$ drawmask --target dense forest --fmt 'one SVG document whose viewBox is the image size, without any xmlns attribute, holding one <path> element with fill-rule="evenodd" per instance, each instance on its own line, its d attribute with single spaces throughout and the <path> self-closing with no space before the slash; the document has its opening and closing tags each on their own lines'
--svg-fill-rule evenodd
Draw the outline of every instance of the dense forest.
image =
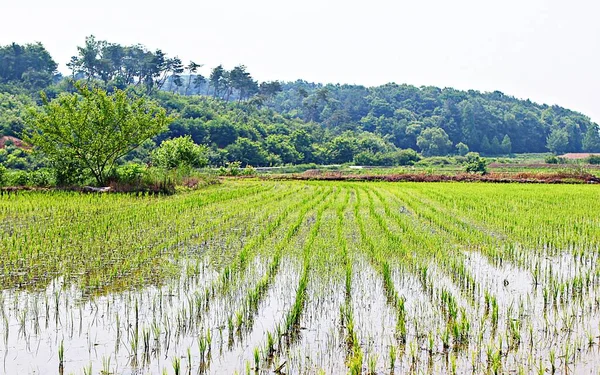
<svg viewBox="0 0 600 375">
<path fill-rule="evenodd" d="M 584 115 L 558 106 L 541 105 L 497 92 L 460 91 L 451 88 L 421 87 L 391 83 L 376 87 L 309 83 L 301 80 L 294 82 L 257 82 L 243 64 L 228 70 L 222 65 L 212 68 L 207 76 L 200 74 L 201 64 L 170 57 L 161 50 L 151 51 L 141 45 L 126 46 L 99 40 L 90 36 L 67 64 L 71 74 L 63 77 L 57 70 L 58 65 L 41 43 L 23 45 L 13 44 L 0 47 L 0 136 L 20 137 L 26 125 L 27 108 L 40 104 L 40 90 L 50 99 L 74 91 L 74 82 L 78 81 L 112 90 L 121 89 L 153 99 L 175 117 L 168 130 L 124 157 L 123 161 L 148 162 L 149 153 L 165 140 L 189 134 L 195 143 L 207 145 L 209 164 L 217 166 L 232 161 L 258 166 L 306 163 L 330 164 L 353 163 L 364 165 L 403 165 L 415 162 L 421 156 L 463 155 L 472 150 L 488 156 L 540 152 L 600 152 L 599 127 Z M 14 169 L 43 167 L 44 159 L 27 150 L 9 146 L 0 151 L 0 163 Z"/>
</svg>

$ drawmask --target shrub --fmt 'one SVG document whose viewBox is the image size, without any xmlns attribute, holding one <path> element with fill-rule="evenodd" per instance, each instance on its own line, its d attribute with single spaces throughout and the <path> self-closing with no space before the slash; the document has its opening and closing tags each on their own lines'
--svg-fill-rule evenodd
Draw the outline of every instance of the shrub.
<svg viewBox="0 0 600 375">
<path fill-rule="evenodd" d="M 17 170 L 12 173 L 10 180 L 10 184 L 14 186 L 24 186 L 28 185 L 30 180 L 29 177 L 29 173 L 25 171 Z"/>
<path fill-rule="evenodd" d="M 354 156 L 354 162 L 356 165 L 377 166 L 387 166 L 412 165 L 421 159 L 415 150 L 409 149 L 395 151 L 375 153 L 368 151 L 363 151 Z"/>
<path fill-rule="evenodd" d="M 119 167 L 116 172 L 116 176 L 119 182 L 130 184 L 138 184 L 141 182 L 145 169 L 143 165 L 132 163 Z"/>
<path fill-rule="evenodd" d="M 151 158 L 154 166 L 166 169 L 175 169 L 181 167 L 202 167 L 207 165 L 207 150 L 205 146 L 195 144 L 189 135 L 175 138 L 163 142 L 160 146 L 152 152 Z"/>
<path fill-rule="evenodd" d="M 29 179 L 28 183 L 33 186 L 43 187 L 47 187 L 53 185 L 53 175 L 49 170 L 45 169 L 38 170 L 29 172 Z"/>
<path fill-rule="evenodd" d="M 590 164 L 592 164 L 596 165 L 600 164 L 600 155 L 591 155 L 587 158 L 587 162 Z"/>
<path fill-rule="evenodd" d="M 5 182 L 6 184 L 7 175 L 7 171 L 6 167 L 3 166 L 5 165 L 0 164 L 0 186 L 4 186 Z"/>
<path fill-rule="evenodd" d="M 559 163 L 559 159 L 554 155 L 551 155 L 545 158 L 545 163 L 552 164 L 557 164 Z"/>
<path fill-rule="evenodd" d="M 469 152 L 466 156 L 466 162 L 465 171 L 469 173 L 480 173 L 484 176 L 487 172 L 487 163 L 485 159 L 480 157 L 479 153 L 473 152 Z"/>
<path fill-rule="evenodd" d="M 457 144 L 455 146 L 459 155 L 461 156 L 465 156 L 469 151 L 469 147 L 465 144 L 461 142 Z"/>
<path fill-rule="evenodd" d="M 239 176 L 242 172 L 241 166 L 241 162 L 237 161 L 233 161 L 235 162 L 228 162 L 225 167 L 220 167 L 219 170 L 219 174 L 225 176 Z"/>
</svg>

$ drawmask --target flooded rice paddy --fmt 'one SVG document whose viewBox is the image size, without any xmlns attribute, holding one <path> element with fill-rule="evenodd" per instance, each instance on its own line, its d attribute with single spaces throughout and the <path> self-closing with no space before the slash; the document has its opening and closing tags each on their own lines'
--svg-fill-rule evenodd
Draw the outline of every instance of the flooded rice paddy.
<svg viewBox="0 0 600 375">
<path fill-rule="evenodd" d="M 421 184 L 393 183 L 231 181 L 204 190 L 167 197 L 29 192 L 0 196 L 0 373 L 5 374 L 332 374 L 432 374 L 598 374 L 600 370 L 600 270 L 598 263 L 600 236 L 600 199 L 596 186 L 504 185 L 444 183 Z"/>
</svg>

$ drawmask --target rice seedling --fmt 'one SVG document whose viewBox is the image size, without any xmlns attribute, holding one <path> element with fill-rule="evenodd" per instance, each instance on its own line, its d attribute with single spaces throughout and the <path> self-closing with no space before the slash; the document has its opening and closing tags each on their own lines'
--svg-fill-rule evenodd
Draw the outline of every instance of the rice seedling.
<svg viewBox="0 0 600 375">
<path fill-rule="evenodd" d="M 0 349 L 6 373 L 55 373 L 58 359 L 59 373 L 89 374 L 95 366 L 102 374 L 123 373 L 182 373 L 245 373 L 274 371 L 284 362 L 286 373 L 387 373 L 587 373 L 599 367 L 596 350 L 600 328 L 600 269 L 597 265 L 600 246 L 597 187 L 581 185 L 520 185 L 257 181 L 229 181 L 203 190 L 171 196 L 127 195 L 84 195 L 62 192 L 23 192 L 0 195 L 0 310 L 3 343 Z M 36 349 L 49 345 L 48 352 Z"/>
</svg>

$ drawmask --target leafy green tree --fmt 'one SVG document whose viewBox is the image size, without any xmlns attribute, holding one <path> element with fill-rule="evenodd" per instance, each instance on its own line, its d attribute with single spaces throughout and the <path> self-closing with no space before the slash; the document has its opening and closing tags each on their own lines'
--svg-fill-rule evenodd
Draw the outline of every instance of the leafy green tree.
<svg viewBox="0 0 600 375">
<path fill-rule="evenodd" d="M 481 141 L 480 145 L 480 149 L 482 153 L 487 154 L 492 154 L 493 152 L 492 145 L 487 135 L 484 135 Z"/>
<path fill-rule="evenodd" d="M 41 43 L 21 45 L 15 43 L 5 46 L 0 46 L 0 83 L 18 83 L 31 90 L 37 90 L 45 88 L 52 83 L 53 76 L 56 74 L 57 65 L 45 48 Z"/>
<path fill-rule="evenodd" d="M 428 128 L 423 130 L 417 138 L 417 145 L 426 156 L 431 156 L 444 155 L 449 153 L 452 147 L 452 143 L 444 130 L 440 128 Z"/>
<path fill-rule="evenodd" d="M 465 171 L 469 173 L 480 173 L 484 176 L 487 172 L 487 163 L 485 159 L 480 157 L 479 153 L 473 152 L 469 152 L 466 156 Z"/>
<path fill-rule="evenodd" d="M 187 168 L 196 168 L 206 166 L 208 161 L 207 156 L 207 150 L 205 146 L 195 144 L 190 135 L 186 135 L 168 140 L 162 142 L 160 146 L 152 152 L 151 157 L 153 165 L 166 169 L 174 169 L 182 167 Z"/>
<path fill-rule="evenodd" d="M 286 164 L 291 164 L 299 162 L 301 160 L 302 156 L 296 149 L 290 141 L 289 136 L 281 135 L 277 134 L 273 134 L 266 137 L 265 143 L 267 150 L 271 153 L 279 156 L 282 162 Z"/>
<path fill-rule="evenodd" d="M 290 139 L 295 148 L 300 154 L 298 161 L 301 162 L 309 162 L 313 160 L 313 140 L 310 134 L 306 130 L 302 129 L 296 129 L 291 135 Z"/>
<path fill-rule="evenodd" d="M 34 103 L 27 95 L 15 95 L 0 92 L 0 136 L 5 135 L 19 137 L 24 127 L 24 122 L 23 118 L 27 108 L 33 105 Z"/>
<path fill-rule="evenodd" d="M 209 79 L 209 83 L 213 88 L 213 97 L 219 97 L 223 89 L 225 89 L 226 84 L 225 82 L 226 78 L 225 75 L 225 71 L 222 65 L 219 65 L 212 70 Z"/>
<path fill-rule="evenodd" d="M 265 166 L 269 164 L 269 155 L 258 142 L 255 142 L 247 138 L 241 137 L 225 149 L 228 151 L 228 157 L 230 161 L 240 161 L 244 166 L 248 165 L 257 166 Z"/>
<path fill-rule="evenodd" d="M 141 143 L 165 130 L 171 119 L 163 108 L 145 98 L 129 98 L 126 92 L 117 89 L 112 95 L 99 88 L 90 88 L 81 84 L 76 84 L 77 94 L 63 94 L 51 101 L 42 93 L 43 106 L 39 109 L 32 109 L 26 134 L 26 140 L 45 154 L 58 167 L 64 163 L 71 163 L 90 172 L 100 186 L 105 184 L 109 175 L 113 170 L 118 159 L 138 147 Z"/>
<path fill-rule="evenodd" d="M 336 137 L 332 140 L 326 144 L 327 163 L 339 164 L 348 162 L 352 161 L 357 150 L 357 143 L 356 139 L 346 134 L 341 136 Z"/>
<path fill-rule="evenodd" d="M 5 182 L 6 184 L 7 176 L 7 168 L 2 164 L 0 164 L 0 186 L 4 186 Z"/>
<path fill-rule="evenodd" d="M 276 81 L 272 81 L 270 82 L 262 82 L 259 86 L 259 93 L 268 99 L 272 99 L 277 93 L 282 91 L 282 87 L 280 82 Z"/>
<path fill-rule="evenodd" d="M 547 139 L 546 147 L 551 151 L 556 154 L 560 154 L 564 153 L 567 149 L 569 142 L 568 134 L 566 130 L 562 129 L 554 129 L 550 134 Z"/>
<path fill-rule="evenodd" d="M 512 142 L 509 136 L 507 135 L 505 135 L 500 146 L 502 153 L 506 154 L 510 154 L 512 151 Z"/>
<path fill-rule="evenodd" d="M 187 83 L 184 94 L 187 95 L 190 87 L 192 83 L 193 75 L 195 75 L 198 69 L 198 68 L 202 67 L 202 64 L 198 64 L 192 61 L 190 61 L 190 62 L 185 68 L 188 72 L 188 78 Z M 195 77 L 194 82 L 195 85 L 197 83 L 196 79 L 199 77 Z"/>
<path fill-rule="evenodd" d="M 455 146 L 459 155 L 461 156 L 465 156 L 469 151 L 469 147 L 465 144 L 461 142 Z"/>
<path fill-rule="evenodd" d="M 491 144 L 491 153 L 496 155 L 502 153 L 501 145 L 499 140 L 495 135 L 492 139 Z"/>
<path fill-rule="evenodd" d="M 594 124 L 587 125 L 588 126 L 583 139 L 583 150 L 587 152 L 600 152 L 600 135 L 598 126 Z"/>
</svg>

